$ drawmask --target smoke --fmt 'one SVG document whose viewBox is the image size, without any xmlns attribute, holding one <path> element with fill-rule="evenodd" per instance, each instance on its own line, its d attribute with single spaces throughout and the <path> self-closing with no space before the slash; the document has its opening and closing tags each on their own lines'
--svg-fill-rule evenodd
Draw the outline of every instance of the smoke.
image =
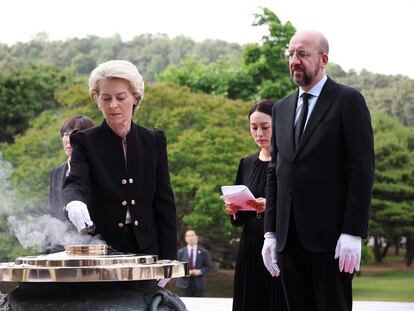
<svg viewBox="0 0 414 311">
<path fill-rule="evenodd" d="M 105 242 L 101 240 L 99 235 L 93 236 L 78 233 L 69 220 L 63 221 L 45 213 L 46 208 L 42 209 L 27 202 L 18 202 L 16 190 L 11 186 L 10 179 L 13 172 L 13 168 L 11 164 L 3 159 L 3 155 L 0 150 L 0 215 L 7 218 L 9 227 L 19 241 L 22 247 L 26 249 L 30 248 L 40 252 L 61 251 L 65 245 L 75 245 L 104 244 Z"/>
<path fill-rule="evenodd" d="M 10 184 L 9 179 L 13 172 L 13 167 L 9 162 L 3 161 L 3 155 L 0 150 L 0 214 L 6 214 L 10 213 L 10 207 L 12 204 L 11 198 L 15 198 L 15 193 Z"/>
<path fill-rule="evenodd" d="M 20 243 L 25 249 L 30 248 L 41 249 L 42 251 L 49 250 L 55 250 L 66 245 L 80 245 L 101 244 L 105 243 L 96 236 L 80 234 L 76 231 L 71 223 L 62 221 L 49 215 L 33 216 L 29 215 L 22 219 L 19 219 L 15 216 L 9 216 L 8 220 Z"/>
</svg>

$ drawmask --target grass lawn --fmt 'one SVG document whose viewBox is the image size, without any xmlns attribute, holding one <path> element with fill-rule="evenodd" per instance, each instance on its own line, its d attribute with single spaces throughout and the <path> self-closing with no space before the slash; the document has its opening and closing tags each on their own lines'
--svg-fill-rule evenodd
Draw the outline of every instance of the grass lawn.
<svg viewBox="0 0 414 311">
<path fill-rule="evenodd" d="M 414 269 L 408 270 L 407 271 L 399 270 L 380 273 L 375 275 L 367 276 L 355 277 L 353 283 L 353 300 L 370 301 L 389 301 L 410 302 L 414 301 Z"/>
<path fill-rule="evenodd" d="M 404 264 L 402 255 L 398 256 L 394 256 L 387 256 L 382 264 L 371 263 L 362 267 L 362 276 L 355 276 L 353 283 L 353 300 L 380 301 L 387 301 L 414 302 L 414 266 L 408 267 Z"/>
<path fill-rule="evenodd" d="M 414 302 L 414 266 L 410 267 L 405 267 L 402 256 L 389 256 L 384 261 L 384 263 L 380 264 L 372 263 L 362 266 L 361 276 L 355 276 L 353 283 L 353 299 L 360 301 L 384 301 L 407 302 Z M 205 297 L 213 297 L 232 298 L 234 271 L 221 269 L 209 272 L 206 276 L 206 286 Z M 179 294 L 179 293 L 173 284 L 169 284 L 168 289 Z"/>
</svg>

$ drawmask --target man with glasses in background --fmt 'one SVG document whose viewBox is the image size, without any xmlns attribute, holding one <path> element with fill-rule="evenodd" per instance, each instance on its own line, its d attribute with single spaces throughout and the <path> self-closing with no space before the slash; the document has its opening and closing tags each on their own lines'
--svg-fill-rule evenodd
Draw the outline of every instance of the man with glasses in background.
<svg viewBox="0 0 414 311">
<path fill-rule="evenodd" d="M 374 156 L 373 135 L 369 113 L 363 96 L 356 90 L 336 83 L 326 76 L 329 48 L 328 40 L 320 33 L 313 31 L 301 31 L 292 37 L 285 55 L 289 62 L 290 76 L 299 89 L 275 105 L 273 112 L 272 158 L 268 171 L 265 224 L 265 239 L 262 254 L 265 265 L 273 276 L 280 275 L 290 310 L 347 311 L 352 310 L 352 281 L 354 270 L 359 271 L 361 255 L 361 239 L 367 238 L 368 221 L 374 172 Z"/>
</svg>

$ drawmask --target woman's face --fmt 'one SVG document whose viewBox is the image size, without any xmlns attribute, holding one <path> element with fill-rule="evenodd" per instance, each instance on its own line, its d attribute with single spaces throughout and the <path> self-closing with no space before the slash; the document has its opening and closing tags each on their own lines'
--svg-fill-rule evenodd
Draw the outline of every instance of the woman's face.
<svg viewBox="0 0 414 311">
<path fill-rule="evenodd" d="M 259 148 L 270 148 L 271 142 L 272 129 L 271 124 L 271 116 L 267 114 L 257 111 L 256 111 L 250 115 L 250 131 L 252 136 Z"/>
<path fill-rule="evenodd" d="M 133 107 L 137 102 L 137 97 L 132 94 L 130 89 L 130 85 L 128 81 L 123 79 L 108 79 L 100 81 L 99 92 L 97 96 L 97 102 L 98 106 L 102 111 L 105 118 L 109 126 L 114 129 L 121 129 L 125 127 L 129 127 L 132 119 Z"/>
<path fill-rule="evenodd" d="M 71 132 L 65 131 L 62 137 L 62 142 L 65 154 L 67 155 L 68 159 L 70 159 L 72 151 L 72 146 L 71 148 L 69 137 Z"/>
</svg>

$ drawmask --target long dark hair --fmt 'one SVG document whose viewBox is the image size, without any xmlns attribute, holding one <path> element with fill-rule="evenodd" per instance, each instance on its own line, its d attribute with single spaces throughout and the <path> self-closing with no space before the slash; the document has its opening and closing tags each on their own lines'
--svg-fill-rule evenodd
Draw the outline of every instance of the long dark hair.
<svg viewBox="0 0 414 311">
<path fill-rule="evenodd" d="M 251 109 L 248 115 L 248 119 L 250 120 L 250 117 L 254 112 L 258 111 L 266 114 L 272 116 L 272 109 L 274 105 L 274 104 L 271 100 L 267 99 L 263 99 L 256 102 Z"/>
</svg>

